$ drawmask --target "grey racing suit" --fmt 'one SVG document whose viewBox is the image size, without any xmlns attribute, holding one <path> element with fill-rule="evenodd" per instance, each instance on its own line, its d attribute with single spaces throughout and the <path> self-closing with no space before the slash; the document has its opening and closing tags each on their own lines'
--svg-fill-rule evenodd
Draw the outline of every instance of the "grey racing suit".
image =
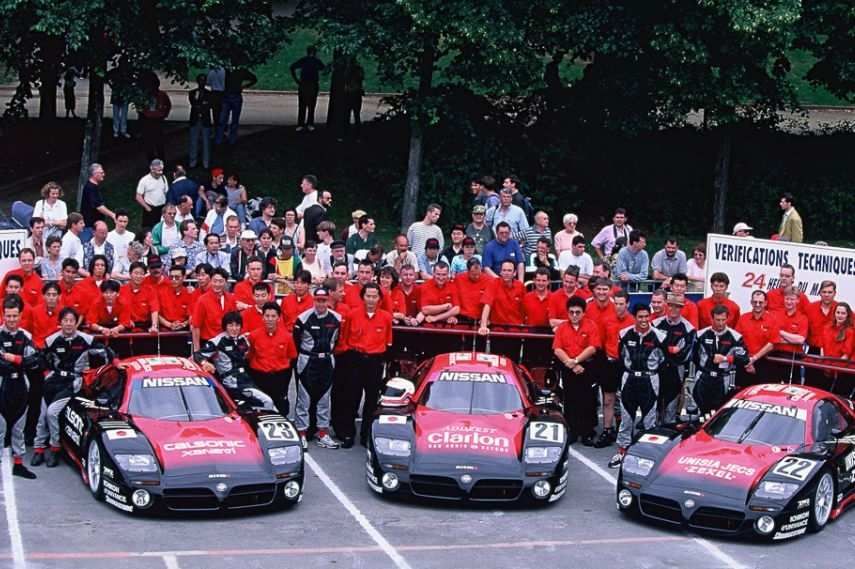
<svg viewBox="0 0 855 569">
<path fill-rule="evenodd" d="M 618 447 L 624 449 L 632 442 L 636 421 L 636 414 L 640 409 L 644 431 L 650 429 L 656 424 L 659 389 L 659 370 L 665 360 L 664 342 L 666 338 L 666 333 L 652 326 L 645 333 L 641 335 L 633 325 L 621 331 L 619 337 L 620 356 L 624 369 L 621 379 L 621 422 L 617 438 Z"/>
</svg>

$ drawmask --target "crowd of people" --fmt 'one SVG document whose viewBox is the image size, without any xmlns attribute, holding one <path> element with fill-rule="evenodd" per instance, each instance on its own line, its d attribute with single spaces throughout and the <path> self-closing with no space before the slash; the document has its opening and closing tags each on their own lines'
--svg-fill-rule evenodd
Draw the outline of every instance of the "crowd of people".
<svg viewBox="0 0 855 569">
<path fill-rule="evenodd" d="M 366 442 L 370 420 L 356 430 L 357 416 L 371 417 L 385 378 L 386 352 L 393 343 L 394 326 L 466 325 L 486 337 L 496 328 L 525 327 L 553 335 L 554 366 L 562 381 L 571 441 L 603 448 L 617 443 L 616 464 L 631 439 L 637 411 L 641 411 L 644 428 L 674 420 L 681 408 L 701 414 L 716 410 L 735 386 L 767 380 L 773 368 L 764 357 L 774 349 L 852 359 L 855 352 L 851 306 L 835 300 L 836 285 L 824 281 L 820 300 L 812 303 L 794 287 L 795 268 L 782 265 L 779 289 L 754 292 L 751 311 L 745 314 L 727 297 L 728 275 L 710 275 L 711 296 L 695 303 L 687 295 L 703 286 L 706 271 L 704 246 L 695 246 L 690 260 L 672 237 L 649 260 L 645 234 L 629 225 L 625 209 L 615 209 L 612 220 L 589 241 L 577 229 L 578 215 L 565 213 L 561 229 L 553 233 L 547 212 L 533 208 L 515 175 L 505 177 L 500 188 L 490 175 L 472 181 L 471 222 L 453 225 L 446 236 L 439 224 L 443 207 L 432 203 L 387 252 L 375 236 L 376 220 L 364 210 L 353 211 L 349 227 L 338 228 L 330 218 L 334 196 L 309 173 L 300 180 L 301 203 L 282 208 L 274 197 L 251 197 L 236 173 L 214 168 L 205 182 L 191 181 L 182 165 L 174 165 L 168 181 L 162 160 L 154 159 L 135 190 L 145 229 L 129 231 L 129 211 L 109 208 L 101 187 L 107 174 L 100 164 L 91 165 L 80 212 L 68 212 L 59 184 L 45 184 L 30 221 L 30 236 L 18 255 L 19 267 L 6 273 L 0 293 L 4 314 L 1 385 L 19 380 L 17 390 L 3 389 L 0 431 L 12 430 L 15 475 L 34 476 L 23 464 L 24 443 L 36 439 L 32 464 L 56 465 L 58 413 L 80 384 L 81 358 L 104 347 L 95 340 L 135 332 L 182 332 L 190 334 L 194 360 L 217 377 L 236 400 L 289 415 L 292 410 L 288 396 L 291 377 L 296 377 L 295 423 L 305 446 L 313 433 L 320 447 L 338 448 Z M 637 304 L 630 315 L 628 290 L 641 281 L 655 289 L 649 304 Z M 784 227 L 795 220 L 792 195 L 783 197 Z M 835 389 L 834 381 L 822 373 L 808 373 L 807 381 Z M 596 409 L 599 391 L 604 420 L 599 435 Z M 733 233 L 751 229 L 740 222 Z"/>
</svg>

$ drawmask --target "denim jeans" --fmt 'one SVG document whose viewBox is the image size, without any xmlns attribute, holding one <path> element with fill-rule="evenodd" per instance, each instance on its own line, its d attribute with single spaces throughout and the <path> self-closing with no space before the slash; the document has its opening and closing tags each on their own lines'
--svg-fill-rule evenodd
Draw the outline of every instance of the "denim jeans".
<svg viewBox="0 0 855 569">
<path fill-rule="evenodd" d="M 242 95 L 238 94 L 225 94 L 223 98 L 222 109 L 217 130 L 216 138 L 215 142 L 220 145 L 223 141 L 223 137 L 225 125 L 229 123 L 228 144 L 235 144 L 237 140 L 239 123 L 242 106 Z M 228 120 L 231 115 L 231 121 Z"/>
<path fill-rule="evenodd" d="M 190 126 L 189 157 L 189 164 L 191 168 L 197 166 L 198 150 L 198 144 L 200 136 L 202 140 L 202 163 L 205 168 L 208 168 L 210 163 L 210 127 L 203 125 L 200 121 Z"/>
<path fill-rule="evenodd" d="M 113 134 L 116 135 L 127 133 L 127 127 L 128 103 L 115 103 L 112 105 L 113 119 Z"/>
</svg>

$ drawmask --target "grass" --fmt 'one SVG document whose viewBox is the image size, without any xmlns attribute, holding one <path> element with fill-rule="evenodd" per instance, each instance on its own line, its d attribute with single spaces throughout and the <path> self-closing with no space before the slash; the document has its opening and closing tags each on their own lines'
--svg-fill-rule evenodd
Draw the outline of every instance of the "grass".
<svg viewBox="0 0 855 569">
<path fill-rule="evenodd" d="M 826 106 L 843 106 L 852 104 L 837 97 L 824 88 L 815 86 L 806 79 L 806 75 L 817 60 L 808 52 L 803 50 L 795 50 L 790 53 L 791 69 L 788 75 L 790 81 L 796 91 L 798 100 L 804 104 Z"/>
</svg>

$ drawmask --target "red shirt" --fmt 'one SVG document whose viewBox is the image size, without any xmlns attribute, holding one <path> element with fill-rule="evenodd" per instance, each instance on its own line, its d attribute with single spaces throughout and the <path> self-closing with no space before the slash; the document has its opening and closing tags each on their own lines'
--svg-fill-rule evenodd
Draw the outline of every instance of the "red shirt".
<svg viewBox="0 0 855 569">
<path fill-rule="evenodd" d="M 784 312 L 784 288 L 777 288 L 767 291 L 767 310 Z M 799 301 L 796 309 L 805 314 L 810 304 L 809 300 L 805 294 L 798 292 Z"/>
<path fill-rule="evenodd" d="M 472 281 L 467 274 L 460 274 L 454 280 L 454 285 L 457 289 L 458 297 L 460 304 L 460 315 L 476 320 L 480 319 L 485 301 L 487 290 L 491 284 L 496 278 L 483 273 L 477 281 Z"/>
<path fill-rule="evenodd" d="M 809 324 L 807 316 L 797 309 L 792 316 L 783 311 L 775 313 L 781 331 L 807 337 Z M 781 338 L 780 342 L 775 345 L 776 350 L 787 352 L 798 353 L 803 352 L 803 344 L 797 344 L 787 343 Z"/>
<path fill-rule="evenodd" d="M 218 297 L 213 290 L 210 290 L 200 297 L 193 309 L 192 318 L 193 327 L 199 328 L 200 340 L 208 340 L 214 337 L 222 331 L 222 319 L 225 313 L 236 310 L 236 304 L 232 294 L 224 292 L 222 297 Z"/>
<path fill-rule="evenodd" d="M 420 309 L 426 306 L 434 306 L 449 303 L 453 306 L 459 306 L 459 297 L 456 288 L 452 282 L 448 282 L 441 288 L 436 285 L 435 279 L 431 279 L 422 285 L 420 291 Z"/>
<path fill-rule="evenodd" d="M 33 327 L 34 312 L 34 308 L 32 308 L 24 302 L 24 307 L 20 314 L 19 321 L 19 328 L 20 328 L 32 333 Z"/>
<path fill-rule="evenodd" d="M 850 359 L 855 358 L 855 330 L 851 327 L 847 328 L 842 341 L 837 339 L 839 328 L 829 324 L 824 330 L 822 347 L 824 356 L 833 357 L 838 357 Z"/>
<path fill-rule="evenodd" d="M 382 297 L 380 305 L 381 308 L 393 314 L 397 313 L 406 314 L 406 299 L 399 289 L 396 287 L 388 291 L 382 291 Z"/>
<path fill-rule="evenodd" d="M 314 301 L 312 295 L 308 294 L 300 297 L 293 293 L 283 298 L 281 302 L 282 314 L 282 321 L 288 330 L 292 330 L 297 318 L 305 311 L 314 307 Z"/>
<path fill-rule="evenodd" d="M 292 335 L 280 321 L 272 335 L 264 326 L 254 329 L 249 335 L 250 350 L 248 356 L 248 361 L 251 368 L 261 373 L 271 373 L 285 370 L 290 367 L 290 361 L 298 356 Z M 246 311 L 252 310 L 258 312 L 253 308 Z"/>
<path fill-rule="evenodd" d="M 605 335 L 602 339 L 607 358 L 614 360 L 619 359 L 619 334 L 621 330 L 635 324 L 635 317 L 627 311 L 622 318 L 616 315 L 612 318 L 607 320 L 605 328 Z"/>
<path fill-rule="evenodd" d="M 698 330 L 703 329 L 712 325 L 712 311 L 715 306 L 722 305 L 728 308 L 728 314 L 727 325 L 735 330 L 740 318 L 740 307 L 733 301 L 727 298 L 719 299 L 713 296 L 701 299 L 697 304 L 698 312 Z"/>
<path fill-rule="evenodd" d="M 610 299 L 603 308 L 594 299 L 588 303 L 585 312 L 585 318 L 590 320 L 596 324 L 601 338 L 605 337 L 607 330 L 607 325 L 609 320 L 616 318 L 616 313 L 613 302 Z M 651 314 L 651 321 L 654 319 Z"/>
<path fill-rule="evenodd" d="M 85 290 L 77 286 L 67 287 L 64 282 L 60 282 L 61 291 L 60 304 L 64 307 L 72 308 L 81 316 L 86 316 L 86 307 L 90 305 L 93 301 L 101 297 L 100 292 L 95 295 L 87 295 Z"/>
<path fill-rule="evenodd" d="M 571 296 L 567 294 L 563 287 L 551 293 L 548 306 L 548 315 L 549 319 L 553 319 L 568 320 L 569 318 L 567 311 L 567 302 L 572 295 L 583 299 L 590 297 L 590 293 L 586 295 L 583 289 L 577 288 Z"/>
<path fill-rule="evenodd" d="M 361 297 L 362 285 L 358 283 L 347 283 L 345 286 L 345 292 L 343 301 L 350 307 L 355 309 L 365 306 Z"/>
<path fill-rule="evenodd" d="M 523 303 L 525 318 L 525 322 L 528 326 L 539 327 L 549 327 L 549 313 L 548 315 L 549 301 L 551 296 L 548 291 L 546 295 L 541 299 L 535 290 L 529 292 L 524 296 Z"/>
<path fill-rule="evenodd" d="M 593 347 L 599 349 L 601 345 L 599 333 L 597 326 L 587 317 L 583 317 L 577 330 L 569 321 L 561 324 L 556 331 L 552 346 L 553 350 L 562 349 L 570 358 L 575 358 L 588 347 Z"/>
<path fill-rule="evenodd" d="M 101 296 L 100 284 L 105 281 L 96 282 L 93 277 L 87 277 L 78 282 L 75 286 L 76 292 L 84 297 L 89 302 L 92 298 L 97 298 Z"/>
<path fill-rule="evenodd" d="M 697 331 L 699 324 L 699 312 L 698 307 L 695 303 L 691 301 L 686 298 L 685 303 L 681 310 L 681 316 L 690 322 L 695 328 Z"/>
<path fill-rule="evenodd" d="M 383 354 L 392 343 L 392 314 L 379 308 L 371 318 L 364 308 L 351 309 L 348 334 L 348 345 L 354 350 L 367 354 Z"/>
<path fill-rule="evenodd" d="M 816 348 L 821 348 L 823 344 L 824 331 L 826 327 L 833 324 L 835 309 L 836 311 L 837 301 L 831 301 L 830 309 L 827 313 L 823 313 L 821 300 L 810 303 L 806 311 L 806 315 L 808 319 L 808 336 L 807 341 L 810 346 Z"/>
<path fill-rule="evenodd" d="M 406 308 L 405 315 L 411 317 L 415 317 L 419 312 L 421 304 L 421 287 L 415 284 L 408 294 L 402 287 L 398 287 L 404 297 Z"/>
<path fill-rule="evenodd" d="M 35 346 L 40 349 L 45 347 L 45 341 L 48 336 L 59 330 L 59 313 L 63 307 L 59 303 L 54 310 L 49 310 L 45 304 L 41 303 L 34 308 L 32 312 L 32 329 L 28 330 L 31 332 Z"/>
<path fill-rule="evenodd" d="M 525 315 L 523 304 L 523 299 L 526 293 L 523 283 L 515 279 L 511 281 L 510 286 L 501 279 L 495 279 L 487 290 L 484 303 L 491 305 L 490 322 L 497 325 L 507 324 L 512 325 L 524 325 Z"/>
<path fill-rule="evenodd" d="M 741 316 L 737 325 L 736 330 L 743 335 L 743 339 L 747 350 L 752 357 L 755 354 L 760 350 L 768 343 L 776 344 L 780 342 L 779 325 L 777 318 L 767 310 L 760 319 L 755 318 L 753 312 L 746 313 Z"/>
<path fill-rule="evenodd" d="M 0 291 L 4 291 L 0 297 L 0 302 L 5 296 L 5 291 L 9 276 L 14 275 L 20 276 L 23 280 L 23 285 L 19 295 L 26 304 L 33 307 L 40 303 L 42 298 L 42 290 L 43 282 L 41 278 L 37 273 L 33 272 L 28 276 L 25 275 L 22 269 L 18 268 L 6 272 Z"/>
<path fill-rule="evenodd" d="M 263 313 L 254 304 L 253 306 L 241 312 L 242 322 L 242 333 L 249 333 L 264 325 L 263 318 Z M 280 318 L 280 323 L 282 322 Z"/>
<path fill-rule="evenodd" d="M 130 283 L 121 287 L 119 298 L 128 308 L 130 312 L 130 319 L 135 325 L 139 323 L 150 323 L 152 312 L 159 312 L 159 302 L 156 288 L 143 283 L 141 287 L 135 290 L 133 289 L 133 285 Z"/>
<path fill-rule="evenodd" d="M 342 302 L 340 302 L 334 307 L 330 308 L 341 316 L 339 335 L 335 345 L 333 353 L 336 354 L 341 354 L 351 349 L 349 342 L 349 330 L 350 314 L 354 310 Z"/>
<path fill-rule="evenodd" d="M 90 326 L 97 325 L 108 328 L 113 328 L 121 324 L 129 329 L 132 325 L 128 308 L 120 298 L 116 299 L 111 311 L 108 311 L 103 296 L 90 305 L 86 317 L 86 321 Z"/>
<path fill-rule="evenodd" d="M 162 274 L 159 278 L 156 279 L 151 275 L 146 276 L 143 282 L 144 287 L 146 285 L 153 287 L 155 289 L 162 286 L 169 286 L 169 280 L 166 276 Z"/>
<path fill-rule="evenodd" d="M 253 286 L 257 284 L 246 279 L 237 283 L 234 287 L 233 292 L 236 301 L 251 305 L 255 304 Z M 268 293 L 271 300 L 275 299 L 273 286 L 267 282 Z"/>
<path fill-rule="evenodd" d="M 158 293 L 159 315 L 165 319 L 172 322 L 185 322 L 189 320 L 193 302 L 193 294 L 188 291 L 187 288 L 182 286 L 177 289 L 163 287 L 159 289 Z"/>
</svg>

